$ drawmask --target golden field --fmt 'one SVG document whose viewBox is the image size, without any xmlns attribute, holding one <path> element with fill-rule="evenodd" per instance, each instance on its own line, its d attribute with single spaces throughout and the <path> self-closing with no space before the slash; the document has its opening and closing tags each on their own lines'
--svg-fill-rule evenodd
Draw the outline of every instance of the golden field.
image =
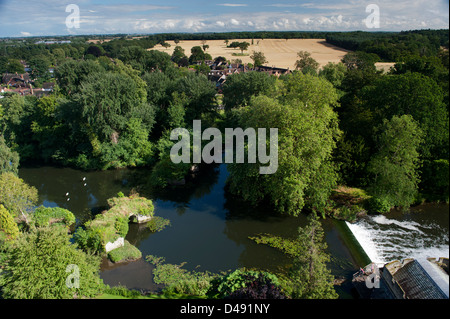
<svg viewBox="0 0 450 319">
<path fill-rule="evenodd" d="M 287 40 L 283 39 L 254 39 L 252 44 L 252 39 L 238 39 L 236 40 L 229 40 L 229 43 L 236 41 L 241 42 L 245 41 L 251 44 L 248 49 L 243 53 L 247 56 L 233 56 L 232 53 L 241 53 L 240 49 L 227 48 L 224 40 L 207 40 L 205 44 L 210 47 L 205 51 L 210 54 L 213 58 L 222 56 L 229 60 L 240 59 L 245 63 L 252 63 L 250 56 L 253 51 L 262 51 L 268 61 L 267 66 L 272 66 L 293 69 L 297 59 L 297 52 L 302 51 L 306 51 L 310 52 L 312 57 L 322 66 L 326 65 L 329 62 L 339 62 L 345 54 L 350 51 L 329 44 L 323 39 L 291 39 Z M 149 50 L 156 49 L 167 53 L 171 55 L 176 45 L 180 46 L 184 49 L 187 56 L 191 55 L 191 48 L 195 46 L 201 46 L 204 44 L 199 40 L 185 40 L 176 44 L 172 41 L 165 41 L 171 45 L 168 49 L 158 45 Z"/>
</svg>

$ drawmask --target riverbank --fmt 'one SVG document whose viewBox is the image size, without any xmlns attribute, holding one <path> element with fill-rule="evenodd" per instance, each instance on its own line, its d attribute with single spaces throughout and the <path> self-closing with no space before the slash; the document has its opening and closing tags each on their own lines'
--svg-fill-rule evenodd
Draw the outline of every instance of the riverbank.
<svg viewBox="0 0 450 319">
<path fill-rule="evenodd" d="M 92 219 L 95 215 L 108 208 L 107 199 L 116 196 L 120 191 L 127 195 L 133 189 L 138 188 L 141 196 L 153 199 L 155 214 L 171 221 L 171 226 L 160 232 L 153 232 L 143 225 L 131 224 L 125 239 L 142 252 L 142 256 L 153 255 L 164 256 L 168 263 L 175 264 L 186 262 L 185 268 L 217 272 L 241 267 L 262 269 L 275 271 L 290 264 L 291 260 L 275 249 L 257 244 L 248 238 L 265 232 L 284 237 L 295 237 L 298 228 L 306 225 L 306 217 L 303 213 L 298 217 L 274 215 L 268 207 L 249 208 L 223 190 L 228 174 L 226 165 L 215 165 L 198 174 L 195 185 L 187 185 L 176 188 L 171 188 L 155 193 L 144 185 L 150 173 L 144 169 L 126 169 L 103 171 L 84 172 L 67 168 L 42 167 L 38 168 L 22 168 L 18 173 L 27 183 L 39 189 L 39 200 L 38 205 L 63 207 L 73 212 L 77 219 L 77 224 Z M 360 267 L 367 264 L 368 257 L 348 229 L 345 221 L 327 218 L 321 220 L 324 227 L 326 242 L 333 261 L 329 264 L 334 276 L 338 278 L 351 276 Z M 159 289 L 152 281 L 152 266 L 141 259 L 137 261 L 114 265 L 102 264 L 100 275 L 109 286 L 123 285 L 136 290 L 155 291 Z M 349 287 L 342 287 L 341 298 L 351 298 Z M 65 192 L 70 192 L 71 201 L 66 201 Z M 397 212 L 398 216 L 408 216 L 404 213 Z"/>
</svg>

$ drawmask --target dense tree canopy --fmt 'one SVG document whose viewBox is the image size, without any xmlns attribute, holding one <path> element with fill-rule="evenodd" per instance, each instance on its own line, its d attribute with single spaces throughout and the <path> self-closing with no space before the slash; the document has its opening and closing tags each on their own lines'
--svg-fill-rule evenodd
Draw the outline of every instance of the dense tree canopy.
<svg viewBox="0 0 450 319">
<path fill-rule="evenodd" d="M 4 273 L 0 277 L 0 284 L 4 298 L 27 299 L 66 299 L 94 297 L 102 291 L 102 281 L 98 275 L 98 271 L 100 262 L 99 258 L 89 255 L 78 249 L 71 242 L 66 228 L 62 227 L 56 228 L 40 228 L 21 236 L 9 251 Z M 69 268 L 70 264 L 76 267 Z"/>
<path fill-rule="evenodd" d="M 337 95 L 329 82 L 309 75 L 295 75 L 286 79 L 286 90 L 283 95 L 278 96 L 280 101 L 263 96 L 253 98 L 248 106 L 237 111 L 240 128 L 278 128 L 278 171 L 272 175 L 262 175 L 258 174 L 259 164 L 230 164 L 230 189 L 253 203 L 266 198 L 272 203 L 277 211 L 297 215 L 305 205 L 305 192 L 314 187 L 315 174 L 331 157 L 331 153 L 335 145 L 335 139 L 339 133 L 337 129 L 336 115 L 333 110 L 332 105 L 336 103 Z M 306 89 L 313 81 L 318 86 L 314 93 Z M 325 95 L 317 94 L 323 97 L 317 100 L 314 94 L 319 92 L 329 90 Z M 327 174 L 327 178 L 336 178 L 335 174 Z M 330 181 L 326 186 L 330 186 L 334 183 Z M 313 208 L 316 203 L 310 203 Z"/>
</svg>

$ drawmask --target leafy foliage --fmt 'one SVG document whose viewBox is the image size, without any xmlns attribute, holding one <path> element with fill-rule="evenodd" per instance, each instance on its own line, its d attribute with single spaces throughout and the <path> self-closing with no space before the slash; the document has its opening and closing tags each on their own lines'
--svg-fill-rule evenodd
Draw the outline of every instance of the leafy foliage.
<svg viewBox="0 0 450 319">
<path fill-rule="evenodd" d="M 146 225 L 152 233 L 153 232 L 159 232 L 163 230 L 166 226 L 170 226 L 170 220 L 159 216 L 154 216 Z"/>
<path fill-rule="evenodd" d="M 375 177 L 373 182 L 368 190 L 371 195 L 379 199 L 378 204 L 388 203 L 392 206 L 407 208 L 413 203 L 417 193 L 419 180 L 418 172 L 419 162 L 419 154 L 417 150 L 422 138 L 422 132 L 410 115 L 404 115 L 400 117 L 395 116 L 389 121 L 385 120 L 378 136 L 378 151 L 369 163 L 368 169 Z"/>
<path fill-rule="evenodd" d="M 6 235 L 6 239 L 8 240 L 12 240 L 16 239 L 19 235 L 19 230 L 17 224 L 14 220 L 14 219 L 8 211 L 4 206 L 0 204 L 0 232 L 2 232 Z"/>
<path fill-rule="evenodd" d="M 325 203 L 319 192 L 331 192 L 336 180 L 335 169 L 328 160 L 335 145 L 335 138 L 340 134 L 337 128 L 336 115 L 331 107 L 336 103 L 337 97 L 331 84 L 325 80 L 309 75 L 298 74 L 288 77 L 285 81 L 283 94 L 277 100 L 262 96 L 255 97 L 246 108 L 239 109 L 235 114 L 241 128 L 278 128 L 278 168 L 276 173 L 269 175 L 259 175 L 259 164 L 229 164 L 230 170 L 229 185 L 232 192 L 241 196 L 249 202 L 256 203 L 267 198 L 277 211 L 297 216 L 306 203 L 306 198 L 308 193 L 308 206 L 315 210 L 322 210 Z M 328 172 L 319 177 L 317 172 Z"/>
<path fill-rule="evenodd" d="M 153 216 L 154 207 L 152 201 L 134 194 L 128 197 L 117 197 L 107 200 L 110 206 L 109 210 L 97 215 L 93 220 L 88 221 L 84 224 L 84 228 L 79 227 L 74 235 L 75 240 L 84 250 L 96 253 L 103 253 L 105 250 L 105 245 L 109 242 L 113 242 L 120 237 L 125 237 L 129 229 L 128 225 L 130 216 L 137 214 L 147 216 Z"/>
<path fill-rule="evenodd" d="M 8 253 L 8 257 L 6 261 L 4 270 L 0 277 L 3 298 L 22 299 L 56 299 L 89 298 L 94 297 L 102 291 L 103 284 L 98 274 L 100 262 L 98 258 L 86 254 L 70 243 L 70 237 L 67 233 L 67 229 L 63 227 L 39 228 L 23 235 L 18 239 Z M 79 288 L 69 288 L 66 284 L 69 274 L 66 270 L 68 265 L 77 265 L 79 272 Z"/>
<path fill-rule="evenodd" d="M 333 284 L 334 279 L 329 269 L 327 269 L 327 264 L 330 260 L 330 256 L 326 253 L 327 246 L 324 240 L 324 236 L 323 229 L 315 214 L 311 214 L 308 218 L 309 224 L 298 229 L 298 237 L 294 239 L 288 239 L 276 236 L 266 234 L 251 238 L 258 243 L 267 244 L 282 251 L 292 257 L 294 261 L 286 277 L 282 281 L 282 286 L 285 292 L 294 299 L 333 299 L 337 298 L 337 294 L 334 289 Z"/>
<path fill-rule="evenodd" d="M 109 252 L 108 253 L 108 257 L 111 261 L 115 263 L 127 261 L 131 261 L 142 258 L 142 254 L 140 250 L 134 246 L 130 244 L 126 239 L 124 242 L 124 246 L 115 249 Z"/>
<path fill-rule="evenodd" d="M 4 139 L 1 135 L 0 138 L 0 174 L 1 174 L 5 172 L 11 172 L 16 174 L 18 173 L 19 157 L 18 153 L 11 150 L 6 144 Z"/>
<path fill-rule="evenodd" d="M 38 199 L 38 193 L 36 188 L 29 186 L 21 179 L 11 172 L 7 172 L 0 175 L 0 203 L 10 212 L 13 217 L 16 217 L 22 214 L 22 216 L 30 212 L 36 203 Z"/>
<path fill-rule="evenodd" d="M 238 269 L 224 276 L 218 278 L 213 281 L 213 285 L 211 289 L 217 298 L 236 299 L 285 299 L 286 297 L 280 289 L 280 283 L 277 277 L 273 274 L 267 272 L 263 272 L 252 270 Z"/>
<path fill-rule="evenodd" d="M 57 207 L 52 208 L 48 207 L 41 206 L 36 208 L 32 216 L 32 220 L 37 227 L 46 227 L 56 223 L 65 225 L 70 226 L 74 224 L 76 220 L 75 216 L 68 210 L 63 208 Z"/>
<path fill-rule="evenodd" d="M 207 272 L 189 271 L 183 268 L 184 263 L 177 265 L 164 263 L 165 259 L 162 257 L 158 257 L 150 255 L 145 257 L 147 261 L 155 265 L 156 267 L 153 271 L 154 278 L 153 279 L 156 284 L 165 284 L 164 293 L 189 295 L 198 296 L 205 296 L 208 292 L 211 286 L 211 281 L 218 276 Z"/>
</svg>

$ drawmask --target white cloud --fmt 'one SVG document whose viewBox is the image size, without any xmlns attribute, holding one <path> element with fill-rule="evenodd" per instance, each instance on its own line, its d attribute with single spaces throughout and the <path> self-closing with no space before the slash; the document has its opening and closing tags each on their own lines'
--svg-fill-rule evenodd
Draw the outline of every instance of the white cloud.
<svg viewBox="0 0 450 319">
<path fill-rule="evenodd" d="M 301 1 L 275 0 L 273 4 L 260 5 L 256 2 L 245 4 L 246 0 L 221 0 L 225 1 L 237 1 L 242 3 L 224 3 L 213 5 L 201 7 L 189 13 L 181 4 L 169 1 L 161 2 L 163 5 L 139 4 L 127 4 L 122 0 L 121 4 L 105 5 L 92 4 L 93 0 L 77 0 L 81 13 L 81 28 L 65 30 L 66 11 L 65 6 L 74 0 L 66 0 L 56 3 L 49 0 L 36 1 L 22 0 L 27 4 L 19 7 L 6 0 L 2 4 L 0 15 L 0 24 L 1 36 L 17 35 L 22 36 L 31 36 L 30 32 L 16 30 L 33 30 L 33 35 L 51 35 L 67 33 L 85 34 L 96 33 L 134 33 L 183 32 L 209 32 L 232 31 L 274 30 L 331 31 L 366 30 L 365 19 L 370 14 L 365 11 L 367 3 L 356 0 L 327 1 L 323 0 L 302 2 Z M 438 0 L 398 0 L 394 2 L 386 0 L 377 0 L 381 15 L 381 30 L 395 31 L 428 28 L 449 28 L 448 1 Z M 216 5 L 224 7 L 237 7 L 233 12 L 219 9 Z M 197 0 L 193 0 L 192 6 L 198 5 Z M 252 5 L 252 11 L 240 7 L 249 7 Z"/>
<path fill-rule="evenodd" d="M 239 21 L 235 20 L 237 19 L 232 18 L 230 21 L 231 24 L 237 26 L 240 24 Z"/>
</svg>

